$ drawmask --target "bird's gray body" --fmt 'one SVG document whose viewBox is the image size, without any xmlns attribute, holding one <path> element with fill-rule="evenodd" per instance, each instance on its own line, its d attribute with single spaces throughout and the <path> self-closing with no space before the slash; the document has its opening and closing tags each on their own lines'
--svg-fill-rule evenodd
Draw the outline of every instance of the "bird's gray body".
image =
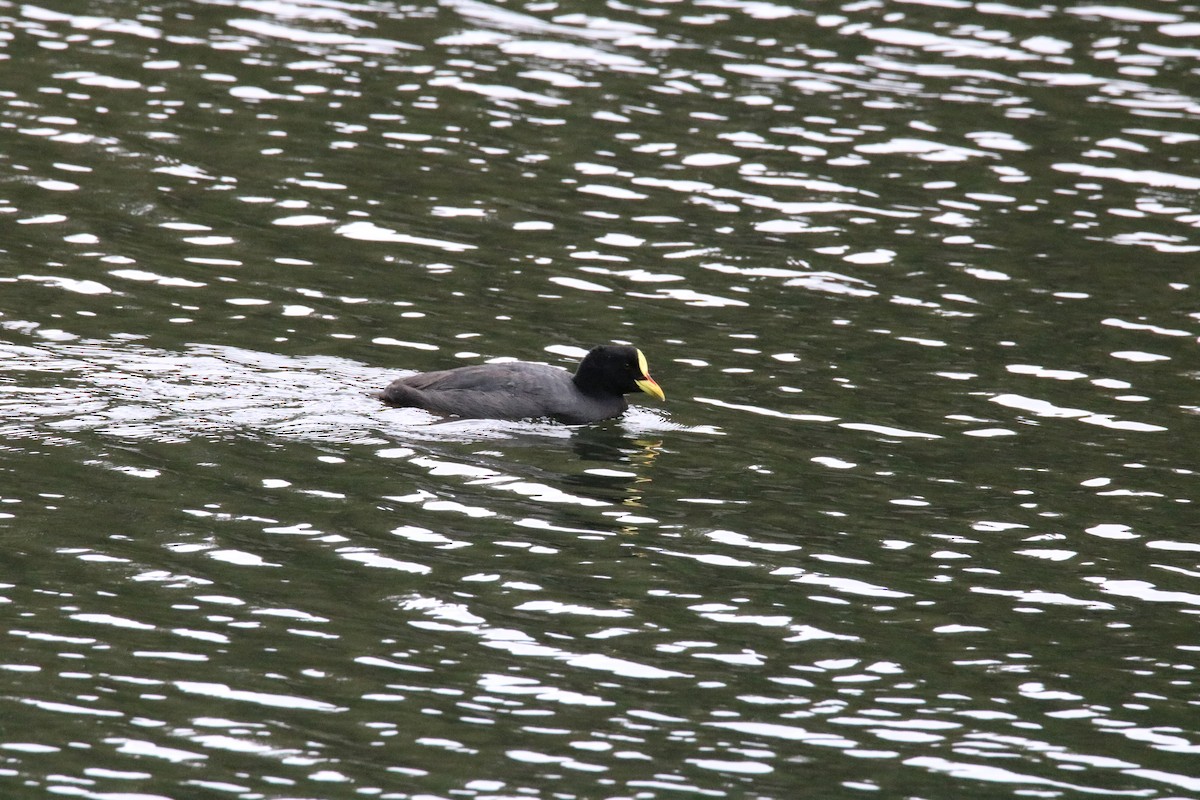
<svg viewBox="0 0 1200 800">
<path fill-rule="evenodd" d="M 515 420 L 545 418 L 568 424 L 585 424 L 621 415 L 629 407 L 623 396 L 608 394 L 587 394 L 580 390 L 569 372 L 552 366 L 521 362 L 506 363 L 473 365 L 449 370 L 420 373 L 396 379 L 379 396 L 393 406 L 421 408 L 433 412 L 461 417 Z"/>
</svg>

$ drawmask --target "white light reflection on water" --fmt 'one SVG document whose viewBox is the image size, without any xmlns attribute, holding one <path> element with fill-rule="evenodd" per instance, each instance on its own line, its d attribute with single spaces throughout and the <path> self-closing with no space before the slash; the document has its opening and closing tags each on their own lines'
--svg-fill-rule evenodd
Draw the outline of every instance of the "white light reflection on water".
<svg viewBox="0 0 1200 800">
<path fill-rule="evenodd" d="M 335 712 L 344 710 L 331 704 L 292 695 L 267 693 L 234 689 L 224 684 L 181 680 L 174 683 L 175 687 L 185 693 L 202 695 L 216 699 L 230 700 L 263 706 L 325 712 Z"/>
</svg>

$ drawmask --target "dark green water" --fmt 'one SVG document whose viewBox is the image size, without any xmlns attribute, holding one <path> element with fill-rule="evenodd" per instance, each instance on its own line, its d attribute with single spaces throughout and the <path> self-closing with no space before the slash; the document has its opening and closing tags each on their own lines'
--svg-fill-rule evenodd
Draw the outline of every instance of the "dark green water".
<svg viewBox="0 0 1200 800">
<path fill-rule="evenodd" d="M 121 800 L 407 798 L 1182 798 L 1197 794 L 1200 581 L 1196 472 L 1200 98 L 1195 97 L 1200 7 L 1175 3 L 1021 8 L 992 2 L 670 3 L 98 2 L 0 6 L 0 796 Z M 585 348 L 608 341 L 640 346 L 668 400 L 640 399 L 622 419 L 591 426 L 446 420 L 381 406 L 367 395 L 404 372 L 511 357 L 571 366 Z"/>
</svg>

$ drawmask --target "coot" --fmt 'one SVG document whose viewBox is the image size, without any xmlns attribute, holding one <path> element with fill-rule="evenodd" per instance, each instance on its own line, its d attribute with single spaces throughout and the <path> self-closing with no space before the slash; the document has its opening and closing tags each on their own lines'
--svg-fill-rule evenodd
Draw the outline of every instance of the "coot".
<svg viewBox="0 0 1200 800">
<path fill-rule="evenodd" d="M 417 407 L 436 413 L 460 417 L 514 420 L 547 418 L 568 424 L 583 424 L 618 416 L 629 407 L 623 395 L 639 390 L 665 401 L 664 392 L 650 376 L 644 354 L 635 347 L 606 345 L 593 348 L 580 363 L 574 375 L 556 367 L 524 362 L 472 365 L 454 369 L 416 374 L 395 380 L 378 397 L 396 407 Z"/>
</svg>

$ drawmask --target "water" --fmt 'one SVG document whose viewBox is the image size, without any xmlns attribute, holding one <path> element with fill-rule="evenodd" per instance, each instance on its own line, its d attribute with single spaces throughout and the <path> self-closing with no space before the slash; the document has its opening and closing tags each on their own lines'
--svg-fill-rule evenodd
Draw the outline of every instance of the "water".
<svg viewBox="0 0 1200 800">
<path fill-rule="evenodd" d="M 1196 5 L 1016 5 L 954 2 L 394 4 L 245 2 L 0 4 L 0 433 L 0 796 L 146 798 L 1187 797 L 1196 793 L 1199 562 L 1196 526 L 1197 187 Z M 588 427 L 450 419 L 381 406 L 368 395 L 401 373 L 513 356 L 571 367 L 583 349 L 609 340 L 638 344 L 669 401 L 641 398 L 624 418 Z"/>
</svg>

